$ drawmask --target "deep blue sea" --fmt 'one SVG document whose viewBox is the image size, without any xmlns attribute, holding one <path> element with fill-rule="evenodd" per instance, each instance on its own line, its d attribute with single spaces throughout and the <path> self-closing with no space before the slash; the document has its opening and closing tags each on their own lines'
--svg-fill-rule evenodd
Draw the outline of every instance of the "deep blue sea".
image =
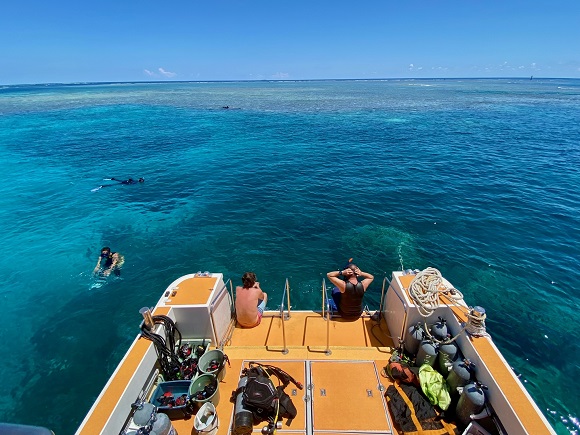
<svg viewBox="0 0 580 435">
<path fill-rule="evenodd" d="M 366 301 L 372 310 L 378 308 L 383 276 L 401 268 L 437 267 L 464 295 L 468 303 L 486 308 L 488 331 L 559 435 L 579 432 L 580 400 L 580 79 L 422 80 L 45 85 L 0 87 L 0 268 L 2 272 L 0 342 L 0 421 L 48 426 L 58 434 L 73 434 L 138 331 L 141 307 L 154 305 L 167 285 L 183 274 L 204 270 L 222 273 L 239 285 L 242 273 L 253 270 L 269 295 L 269 309 L 277 308 L 286 277 L 290 280 L 294 309 L 319 309 L 321 278 L 350 258 L 376 277 Z M 97 289 L 91 289 L 91 271 L 104 244 L 126 256 L 122 276 Z M 144 184 L 122 185 L 102 179 L 145 177 Z"/>
</svg>

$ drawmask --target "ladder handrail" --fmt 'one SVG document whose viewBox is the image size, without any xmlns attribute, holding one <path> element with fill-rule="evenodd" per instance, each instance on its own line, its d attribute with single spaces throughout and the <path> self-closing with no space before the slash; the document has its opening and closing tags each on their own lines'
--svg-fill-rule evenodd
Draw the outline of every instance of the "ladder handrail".
<svg viewBox="0 0 580 435">
<path fill-rule="evenodd" d="M 327 336 L 325 354 L 328 356 L 332 354 L 329 346 L 330 324 L 330 304 L 327 295 L 326 282 L 324 278 L 322 280 L 322 296 L 323 300 L 322 307 L 322 315 L 324 319 L 324 308 L 326 304 L 326 312 L 327 332 Z"/>
<path fill-rule="evenodd" d="M 290 291 L 289 282 L 286 277 L 282 299 L 280 306 L 280 316 L 282 323 L 283 343 L 283 347 L 282 354 L 286 355 L 289 351 L 286 345 L 285 325 L 285 321 L 290 318 L 290 294 L 289 296 Z M 288 305 L 288 309 L 287 316 L 284 315 L 284 301 L 287 297 Z"/>
</svg>

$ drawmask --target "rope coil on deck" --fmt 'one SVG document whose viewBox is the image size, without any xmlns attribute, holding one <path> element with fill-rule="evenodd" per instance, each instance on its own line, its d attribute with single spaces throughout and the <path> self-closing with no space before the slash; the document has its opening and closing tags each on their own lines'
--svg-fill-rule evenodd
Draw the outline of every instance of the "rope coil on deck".
<svg viewBox="0 0 580 435">
<path fill-rule="evenodd" d="M 476 308 L 471 308 L 467 315 L 468 322 L 465 326 L 465 329 L 470 335 L 478 337 L 481 336 L 485 336 L 490 337 L 486 330 L 485 322 L 486 316 L 485 312 L 481 313 Z"/>
<path fill-rule="evenodd" d="M 449 288 L 444 284 L 442 275 L 437 268 L 428 267 L 416 275 L 409 287 L 409 292 L 410 296 L 415 303 L 420 314 L 424 317 L 429 317 L 439 305 L 439 295 L 443 293 L 449 298 L 456 300 L 463 300 L 463 294 L 453 287 Z"/>
</svg>

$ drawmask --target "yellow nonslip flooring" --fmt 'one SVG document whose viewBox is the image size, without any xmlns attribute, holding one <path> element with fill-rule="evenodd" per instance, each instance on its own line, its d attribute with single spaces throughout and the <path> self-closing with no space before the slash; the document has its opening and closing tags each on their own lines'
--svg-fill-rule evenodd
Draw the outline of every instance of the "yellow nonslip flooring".
<svg viewBox="0 0 580 435">
<path fill-rule="evenodd" d="M 236 327 L 229 343 L 223 348 L 232 365 L 227 367 L 226 374 L 219 387 L 220 397 L 217 407 L 219 422 L 218 435 L 230 434 L 233 420 L 234 406 L 230 399 L 238 384 L 242 368 L 252 361 L 270 364 L 280 368 L 305 385 L 310 370 L 312 387 L 310 398 L 306 400 L 306 390 L 300 390 L 291 383 L 286 389 L 298 411 L 297 417 L 288 425 L 286 419 L 277 433 L 306 433 L 306 425 L 311 424 L 313 432 L 322 431 L 333 434 L 352 432 L 391 433 L 385 402 L 380 386 L 387 387 L 391 382 L 380 375 L 380 371 L 386 364 L 391 354 L 392 341 L 385 335 L 386 326 L 383 322 L 381 331 L 374 321 L 367 317 L 350 322 L 332 318 L 330 325 L 330 355 L 326 355 L 326 339 L 327 323 L 318 312 L 291 312 L 290 319 L 284 322 L 287 353 L 283 353 L 284 346 L 281 320 L 277 313 L 266 313 L 260 325 L 250 329 Z M 194 434 L 193 417 L 188 420 L 174 420 L 173 424 L 179 434 Z M 254 426 L 254 433 L 258 434 L 265 423 Z M 311 414 L 311 422 L 307 421 L 307 414 Z"/>
</svg>

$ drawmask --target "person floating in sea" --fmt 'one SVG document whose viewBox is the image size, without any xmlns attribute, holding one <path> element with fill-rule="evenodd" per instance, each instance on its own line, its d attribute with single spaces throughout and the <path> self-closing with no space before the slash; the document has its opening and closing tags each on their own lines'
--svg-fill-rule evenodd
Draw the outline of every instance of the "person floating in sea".
<svg viewBox="0 0 580 435">
<path fill-rule="evenodd" d="M 127 180 L 120 180 L 116 178 L 112 177 L 113 178 L 106 178 L 103 180 L 110 181 L 115 181 L 119 184 L 110 184 L 102 185 L 96 188 L 91 190 L 92 191 L 96 191 L 102 188 L 114 186 L 120 184 L 124 185 L 135 184 L 144 183 L 145 179 L 141 177 L 136 180 L 132 178 L 128 178 Z"/>
<path fill-rule="evenodd" d="M 251 328 L 259 325 L 267 302 L 267 294 L 261 290 L 259 282 L 257 282 L 255 273 L 251 272 L 246 272 L 242 278 L 243 286 L 236 286 L 236 298 L 235 303 L 236 317 L 239 324 L 243 327 Z"/>
<path fill-rule="evenodd" d="M 365 292 L 374 279 L 373 275 L 362 271 L 351 260 L 343 270 L 327 272 L 327 276 L 331 282 L 335 285 L 332 295 L 334 301 L 338 309 L 339 314 L 345 319 L 352 320 L 359 318 L 363 311 L 362 303 Z M 359 283 L 359 277 L 363 279 Z"/>
<path fill-rule="evenodd" d="M 133 184 L 142 183 L 145 181 L 142 177 L 137 180 L 130 178 L 126 180 L 120 180 L 113 177 L 107 180 L 115 181 L 119 182 L 121 184 Z"/>
<path fill-rule="evenodd" d="M 111 249 L 108 247 L 103 247 L 97 263 L 92 275 L 95 275 L 101 272 L 105 277 L 110 275 L 111 272 L 113 272 L 115 276 L 120 276 L 121 272 L 121 268 L 124 262 L 124 257 L 120 254 L 116 252 L 111 252 Z"/>
</svg>

